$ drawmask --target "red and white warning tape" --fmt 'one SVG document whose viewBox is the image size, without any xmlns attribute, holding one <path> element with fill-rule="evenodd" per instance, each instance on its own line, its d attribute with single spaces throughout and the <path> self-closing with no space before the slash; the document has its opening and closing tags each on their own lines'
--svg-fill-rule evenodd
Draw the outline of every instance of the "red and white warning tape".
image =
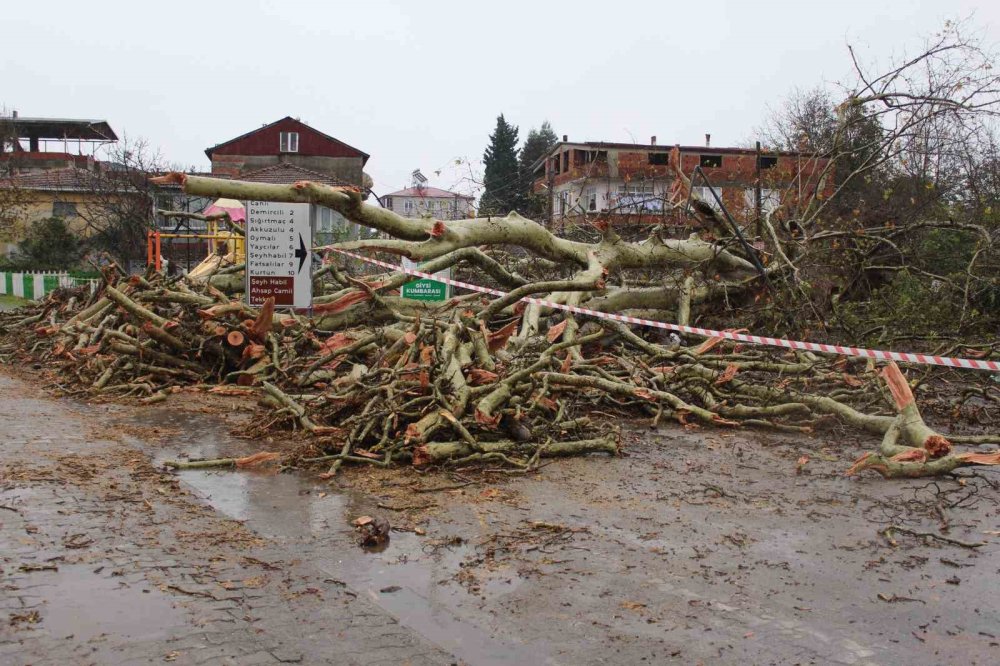
<svg viewBox="0 0 1000 666">
<path fill-rule="evenodd" d="M 1000 371 L 1000 362 L 994 361 L 888 351 L 783 339 L 687 326 L 611 313 L 607 313 L 532 297 L 523 297 L 523 301 L 575 313 L 632 324 L 653 327 L 702 336 L 723 338 L 751 344 L 772 346 L 785 348 L 909 363 L 991 371 Z M 325 248 L 334 252 L 397 272 L 401 272 L 417 277 L 434 280 L 456 287 L 503 297 L 507 292 L 447 278 L 389 263 L 337 248 Z"/>
</svg>

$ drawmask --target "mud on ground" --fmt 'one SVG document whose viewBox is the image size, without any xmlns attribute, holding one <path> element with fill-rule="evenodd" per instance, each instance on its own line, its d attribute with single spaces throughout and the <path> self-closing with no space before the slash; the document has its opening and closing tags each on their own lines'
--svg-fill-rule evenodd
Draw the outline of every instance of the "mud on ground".
<svg viewBox="0 0 1000 666">
<path fill-rule="evenodd" d="M 532 476 L 464 470 L 433 471 L 352 469 L 326 484 L 307 474 L 185 471 L 177 475 L 184 486 L 268 545 L 241 544 L 248 556 L 265 547 L 296 554 L 322 578 L 344 582 L 345 589 L 371 601 L 420 637 L 469 664 L 733 663 L 984 664 L 1000 661 L 1000 515 L 1000 475 L 986 470 L 938 480 L 886 481 L 875 475 L 847 479 L 842 471 L 873 442 L 826 432 L 808 437 L 665 426 L 653 431 L 636 422 L 627 428 L 625 457 L 559 460 Z M 238 400 L 216 401 L 175 395 L 167 404 L 147 407 L 103 406 L 98 413 L 123 442 L 159 462 L 177 456 L 212 457 L 294 446 L 297 440 L 246 441 L 230 434 L 253 418 L 250 406 Z M 396 529 L 384 551 L 368 553 L 357 548 L 350 520 L 362 514 L 386 516 Z"/>
</svg>

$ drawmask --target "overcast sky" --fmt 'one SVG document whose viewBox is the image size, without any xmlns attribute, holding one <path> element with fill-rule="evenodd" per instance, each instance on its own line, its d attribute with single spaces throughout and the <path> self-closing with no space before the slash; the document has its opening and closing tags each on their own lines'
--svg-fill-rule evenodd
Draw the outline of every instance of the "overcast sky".
<svg viewBox="0 0 1000 666">
<path fill-rule="evenodd" d="M 463 178 L 476 169 L 498 113 L 520 127 L 522 136 L 548 118 L 556 132 L 573 140 L 626 141 L 699 144 L 710 131 L 713 145 L 730 145 L 752 140 L 754 126 L 791 90 L 845 79 L 851 72 L 846 43 L 856 44 L 867 59 L 882 60 L 916 48 L 948 18 L 972 17 L 989 43 L 1000 42 L 1000 2 L 839 0 L 832 2 L 670 2 L 505 0 L 493 2 L 272 1 L 62 2 L 34 0 L 5 4 L 1 12 L 0 104 L 27 116 L 107 119 L 118 134 L 145 138 L 171 162 L 208 170 L 204 149 L 289 114 L 372 155 L 366 170 L 373 178 L 377 195 L 405 186 L 413 169 L 420 167 L 436 186 L 468 190 Z"/>
</svg>

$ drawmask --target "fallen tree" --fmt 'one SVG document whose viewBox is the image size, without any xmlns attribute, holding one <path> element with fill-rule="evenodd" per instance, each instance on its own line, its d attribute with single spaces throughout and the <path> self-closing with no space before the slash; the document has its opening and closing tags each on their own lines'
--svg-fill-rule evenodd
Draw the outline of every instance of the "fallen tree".
<svg viewBox="0 0 1000 666">
<path fill-rule="evenodd" d="M 645 416 L 655 425 L 671 420 L 685 427 L 758 428 L 804 433 L 835 422 L 882 438 L 882 447 L 853 466 L 900 478 L 947 473 L 961 466 L 1000 464 L 998 452 L 952 453 L 952 445 L 999 442 L 998 436 L 945 436 L 927 427 L 901 373 L 891 365 L 885 377 L 899 413 L 879 403 L 883 380 L 869 361 L 736 345 L 718 338 L 662 342 L 619 322 L 577 315 L 519 300 L 535 294 L 558 303 L 629 309 L 672 318 L 689 309 L 697 288 L 689 286 L 664 299 L 669 287 L 649 288 L 630 272 L 651 269 L 716 281 L 722 290 L 756 284 L 761 275 L 752 262 L 723 243 L 692 239 L 625 242 L 607 227 L 598 243 L 571 242 L 518 215 L 449 222 L 407 219 L 363 202 L 358 191 L 304 182 L 289 186 L 246 183 L 172 174 L 188 193 L 200 196 L 317 203 L 334 208 L 350 220 L 390 236 L 341 244 L 337 248 L 403 256 L 426 262 L 425 270 L 470 269 L 510 291 L 504 296 L 460 295 L 439 306 L 399 298 L 395 292 L 408 278 L 397 273 L 353 275 L 334 252 L 314 275 L 328 293 L 316 299 L 312 316 L 276 313 L 271 302 L 257 311 L 226 294 L 213 279 L 191 280 L 152 273 L 125 278 L 111 266 L 98 292 L 58 291 L 33 309 L 0 315 L 0 353 L 21 362 L 46 363 L 57 369 L 63 390 L 160 401 L 184 387 L 256 396 L 265 410 L 255 428 L 292 427 L 308 434 L 296 455 L 285 462 L 321 466 L 330 477 L 348 463 L 373 466 L 483 463 L 522 470 L 535 469 L 543 457 L 618 453 L 621 442 L 612 415 Z M 214 465 L 240 465 L 229 458 Z"/>
</svg>

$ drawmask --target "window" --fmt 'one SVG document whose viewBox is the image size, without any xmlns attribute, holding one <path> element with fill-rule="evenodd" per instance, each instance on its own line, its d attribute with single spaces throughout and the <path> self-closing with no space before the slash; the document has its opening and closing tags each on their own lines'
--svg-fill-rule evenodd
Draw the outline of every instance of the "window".
<svg viewBox="0 0 1000 666">
<path fill-rule="evenodd" d="M 392 197 L 383 197 L 382 201 L 383 203 L 384 208 L 389 209 L 387 210 L 392 210 L 393 206 L 392 199 Z"/>
<path fill-rule="evenodd" d="M 53 210 L 52 215 L 55 217 L 66 219 L 72 218 L 78 216 L 77 208 L 75 203 L 57 201 L 53 203 Z"/>
<path fill-rule="evenodd" d="M 587 203 L 587 211 L 597 211 L 597 201 L 596 188 L 590 187 L 585 190 L 584 197 Z"/>
<path fill-rule="evenodd" d="M 617 195 L 618 211 L 628 213 L 654 212 L 662 210 L 662 201 L 655 196 L 652 183 L 631 183 L 626 185 L 619 185 Z"/>
<path fill-rule="evenodd" d="M 570 194 L 567 192 L 563 192 L 559 194 L 559 215 L 565 215 L 569 207 L 570 201 Z"/>
<path fill-rule="evenodd" d="M 316 206 L 315 234 L 314 243 L 324 245 L 358 236 L 358 228 L 350 223 L 339 213 L 327 207 Z"/>
<path fill-rule="evenodd" d="M 655 153 L 648 153 L 648 161 L 650 165 L 669 165 L 669 153 L 663 152 L 657 152 Z"/>
<path fill-rule="evenodd" d="M 761 211 L 764 216 L 769 216 L 775 212 L 781 205 L 781 195 L 780 190 L 761 188 Z M 755 188 L 747 188 L 745 194 L 746 209 L 752 214 L 756 212 L 755 199 Z"/>
<path fill-rule="evenodd" d="M 569 164 L 570 154 L 568 150 L 562 154 L 562 160 L 563 162 L 562 169 L 564 172 L 569 170 Z"/>
<path fill-rule="evenodd" d="M 331 233 L 333 230 L 333 210 L 321 206 L 317 208 L 317 231 L 320 233 Z"/>
<path fill-rule="evenodd" d="M 775 156 L 760 156 L 760 167 L 762 170 L 769 169 L 773 168 L 777 166 L 778 158 Z"/>
<path fill-rule="evenodd" d="M 702 201 L 717 211 L 721 211 L 721 207 L 712 192 L 711 188 L 705 186 L 703 187 L 697 187 L 693 188 L 694 193 L 698 195 Z M 722 198 L 722 190 L 716 190 L 720 198 Z"/>
<path fill-rule="evenodd" d="M 280 152 L 298 152 L 298 140 L 299 136 L 297 132 L 280 132 L 279 147 Z"/>
<path fill-rule="evenodd" d="M 407 216 L 411 215 L 413 211 L 413 200 L 407 200 L 404 204 L 404 211 Z"/>
<path fill-rule="evenodd" d="M 722 165 L 722 155 L 710 155 L 702 154 L 700 157 L 700 166 L 703 168 L 720 168 Z"/>
</svg>

